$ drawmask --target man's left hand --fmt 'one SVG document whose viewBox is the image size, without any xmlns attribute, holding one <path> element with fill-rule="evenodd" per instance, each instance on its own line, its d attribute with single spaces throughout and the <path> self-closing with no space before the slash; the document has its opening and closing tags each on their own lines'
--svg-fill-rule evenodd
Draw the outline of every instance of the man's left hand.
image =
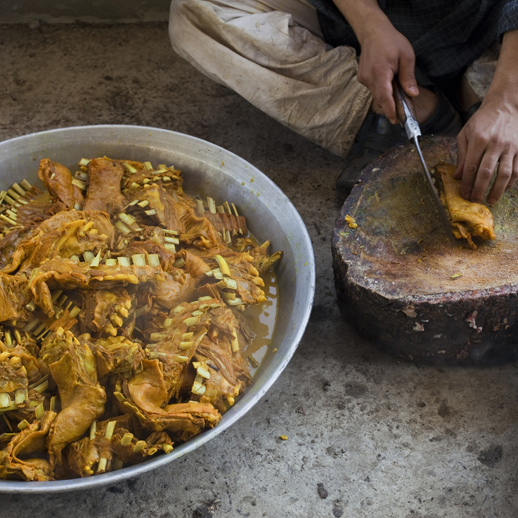
<svg viewBox="0 0 518 518">
<path fill-rule="evenodd" d="M 496 179 L 487 197 L 487 203 L 492 204 L 497 202 L 505 191 L 513 186 L 518 178 L 518 108 L 506 103 L 504 99 L 497 100 L 486 97 L 480 108 L 469 120 L 457 137 L 458 145 L 458 166 L 455 177 L 462 178 L 461 194 L 464 198 L 473 202 L 483 203 L 487 189 L 496 170 Z"/>
</svg>

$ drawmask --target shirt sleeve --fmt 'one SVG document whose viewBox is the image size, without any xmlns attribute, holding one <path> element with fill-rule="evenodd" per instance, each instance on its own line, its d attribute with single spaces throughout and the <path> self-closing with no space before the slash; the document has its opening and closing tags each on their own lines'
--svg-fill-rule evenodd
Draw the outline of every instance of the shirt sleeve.
<svg viewBox="0 0 518 518">
<path fill-rule="evenodd" d="M 504 5 L 500 14 L 498 22 L 498 39 L 501 43 L 504 33 L 514 30 L 518 30 L 518 0 L 511 0 Z"/>
</svg>

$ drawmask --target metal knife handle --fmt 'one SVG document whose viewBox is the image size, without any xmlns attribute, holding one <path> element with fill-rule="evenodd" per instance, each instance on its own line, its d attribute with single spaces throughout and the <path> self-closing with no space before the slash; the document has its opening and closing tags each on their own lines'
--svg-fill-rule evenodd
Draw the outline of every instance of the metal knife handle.
<svg viewBox="0 0 518 518">
<path fill-rule="evenodd" d="M 408 138 L 416 138 L 422 134 L 416 119 L 415 107 L 412 99 L 405 93 L 398 80 L 397 76 L 395 75 L 392 83 L 393 89 L 393 94 L 396 107 L 396 111 L 398 119 L 402 127 L 404 127 Z"/>
</svg>

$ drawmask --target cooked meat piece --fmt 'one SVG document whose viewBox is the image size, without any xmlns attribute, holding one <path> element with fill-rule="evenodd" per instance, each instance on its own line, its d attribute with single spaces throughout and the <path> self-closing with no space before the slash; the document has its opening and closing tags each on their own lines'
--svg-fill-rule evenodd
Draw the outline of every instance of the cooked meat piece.
<svg viewBox="0 0 518 518">
<path fill-rule="evenodd" d="M 168 393 L 168 399 L 178 396 L 188 365 L 194 354 L 198 345 L 208 330 L 212 316 L 212 312 L 215 308 L 219 308 L 222 304 L 219 300 L 212 300 L 200 300 L 189 303 L 183 302 L 171 311 L 168 324 L 161 332 L 151 334 L 150 339 L 157 344 L 149 345 L 149 358 L 159 358 L 161 363 Z"/>
<path fill-rule="evenodd" d="M 132 342 L 121 336 L 117 336 L 97 340 L 97 347 L 95 355 L 97 364 L 97 370 L 99 377 L 103 378 L 110 374 L 123 373 L 133 374 L 139 368 L 144 358 L 144 352 L 138 343 Z"/>
<path fill-rule="evenodd" d="M 111 290 L 82 290 L 79 292 L 83 298 L 82 311 L 80 315 L 81 328 L 95 333 L 102 332 L 110 334 L 117 333 L 116 327 L 121 327 L 123 323 L 123 318 L 127 318 L 132 305 L 132 300 L 125 288 L 114 288 Z"/>
<path fill-rule="evenodd" d="M 233 235 L 244 235 L 248 232 L 245 217 L 241 216 L 236 216 L 233 214 L 222 213 L 220 212 L 212 213 L 209 211 L 205 211 L 203 216 L 208 219 L 218 232 L 229 231 Z"/>
<path fill-rule="evenodd" d="M 121 192 L 121 182 L 124 172 L 124 168 L 118 162 L 104 158 L 97 158 L 90 161 L 88 165 L 89 182 L 86 200 L 84 204 L 84 210 L 94 210 L 103 211 L 112 215 L 122 213 L 126 204 L 125 199 Z"/>
<path fill-rule="evenodd" d="M 253 322 L 246 318 L 242 313 L 238 312 L 234 312 L 234 316 L 238 324 L 238 331 L 239 341 L 240 345 L 244 345 L 245 347 L 240 350 L 246 350 L 246 346 L 250 345 L 257 334 L 253 331 Z"/>
<path fill-rule="evenodd" d="M 26 357 L 28 361 L 36 361 L 39 351 L 39 346 L 36 340 L 27 334 L 19 331 L 18 335 L 13 337 L 12 330 L 4 328 L 5 333 L 2 339 L 4 342 L 8 341 L 6 334 L 8 330 L 11 338 L 11 346 L 4 345 L 4 343 L 0 341 L 0 352 L 8 351 L 19 356 L 25 360 Z M 30 370 L 28 374 L 31 381 L 32 375 L 30 371 L 33 368 L 26 367 Z"/>
<path fill-rule="evenodd" d="M 212 317 L 210 321 L 211 327 L 209 331 L 198 346 L 196 353 L 207 359 L 227 380 L 230 384 L 235 386 L 239 379 L 246 387 L 251 381 L 246 363 L 238 352 L 233 352 L 232 345 L 232 341 L 237 335 L 238 323 L 233 313 L 230 309 L 223 307 L 212 310 Z"/>
<path fill-rule="evenodd" d="M 79 263 L 65 259 L 56 258 L 49 260 L 42 264 L 30 282 L 30 287 L 34 297 L 34 301 L 48 316 L 53 316 L 55 311 L 52 303 L 51 290 L 57 289 L 66 290 L 72 290 L 76 288 L 101 289 L 111 289 L 123 286 L 147 283 L 151 294 L 155 294 L 158 301 L 162 304 L 168 306 L 184 299 L 186 295 L 194 289 L 194 283 L 189 275 L 180 270 L 176 270 L 172 272 L 163 272 L 161 269 L 149 266 L 109 266 L 102 264 L 97 267 L 90 267 L 88 263 Z"/>
<path fill-rule="evenodd" d="M 247 254 L 239 254 L 235 253 L 225 258 L 230 270 L 231 278 L 235 280 L 237 284 L 237 290 L 240 297 L 244 304 L 254 304 L 266 301 L 266 297 L 261 287 L 264 287 L 264 282 L 260 276 L 256 268 L 251 264 L 250 260 L 251 256 Z"/>
<path fill-rule="evenodd" d="M 476 249 L 476 245 L 472 240 L 472 236 L 478 236 L 485 240 L 491 240 L 496 238 L 493 227 L 493 218 L 488 208 L 484 205 L 465 200 L 460 194 L 461 180 L 456 180 L 453 175 L 456 169 L 455 165 L 442 163 L 436 166 L 436 170 L 440 173 L 444 190 L 444 197 L 450 214 L 452 230 L 457 239 L 466 238 L 471 249 Z"/>
<path fill-rule="evenodd" d="M 134 431 L 136 420 L 131 415 L 125 414 L 96 424 L 96 430 L 93 438 L 86 437 L 69 445 L 66 450 L 67 459 L 71 470 L 82 477 L 91 476 L 95 472 L 99 473 L 112 471 L 112 464 L 114 459 L 119 459 L 124 462 L 141 460 L 143 455 L 139 452 L 134 454 L 133 449 L 138 439 L 134 438 L 126 445 L 121 445 L 121 441 L 124 435 Z M 111 437 L 106 437 L 106 433 L 109 423 L 114 423 L 114 428 Z M 102 466 L 100 460 L 105 459 Z"/>
<path fill-rule="evenodd" d="M 181 258 L 185 261 L 185 265 L 182 268 L 194 278 L 197 284 L 207 280 L 206 272 L 211 271 L 211 267 L 202 259 L 186 250 L 181 250 L 176 254 L 178 259 Z"/>
<path fill-rule="evenodd" d="M 83 207 L 84 199 L 80 189 L 72 183 L 72 176 L 70 172 L 67 168 L 60 164 L 44 158 L 40 163 L 38 175 L 42 181 L 52 197 L 56 197 L 69 209 L 75 209 L 79 210 Z"/>
<path fill-rule="evenodd" d="M 158 254 L 161 268 L 166 272 L 175 270 L 174 264 L 177 258 L 177 254 L 166 249 L 158 243 L 146 239 L 142 241 L 132 241 L 124 251 L 124 255 L 145 254 L 143 255 L 154 254 Z M 158 227 L 151 227 L 155 230 L 161 233 L 163 237 L 163 231 Z M 144 236 L 146 233 L 146 227 L 144 227 Z M 162 245 L 163 243 L 163 238 L 162 239 Z"/>
<path fill-rule="evenodd" d="M 65 451 L 70 469 L 82 477 L 92 476 L 94 473 L 93 467 L 99 462 L 100 454 L 97 440 L 92 440 L 88 437 L 83 438 L 74 442 L 67 447 Z M 100 441 L 106 441 L 105 437 L 100 437 Z"/>
<path fill-rule="evenodd" d="M 216 299 L 221 299 L 221 295 L 217 285 L 215 284 L 211 284 L 207 283 L 198 287 L 196 290 L 196 295 L 199 297 L 205 297 L 203 296 L 210 297 Z"/>
<path fill-rule="evenodd" d="M 4 238 L 0 240 L 0 269 L 4 269 L 7 265 L 11 263 L 13 253 L 18 246 L 20 242 L 27 238 L 32 231 L 30 228 L 24 228 L 15 229 L 7 233 Z"/>
<path fill-rule="evenodd" d="M 36 325 L 44 324 L 46 329 L 52 331 L 57 331 L 60 329 L 64 331 L 68 331 L 74 328 L 78 321 L 77 317 L 71 317 L 70 311 L 74 308 L 70 307 L 67 309 L 63 309 L 63 306 L 69 306 L 66 302 L 60 306 L 62 307 L 54 306 L 52 308 L 55 313 L 51 316 L 47 316 L 42 310 L 38 309 L 32 314 L 38 319 L 40 324 Z M 53 293 L 49 291 L 46 296 L 45 301 L 49 303 L 49 311 L 52 300 Z M 73 303 L 69 299 L 68 303 Z M 43 283 L 40 287 L 44 287 Z"/>
<path fill-rule="evenodd" d="M 156 431 L 168 430 L 177 435 L 182 440 L 186 440 L 198 433 L 204 428 L 215 426 L 221 417 L 218 411 L 210 404 L 193 403 L 165 405 L 167 398 L 166 384 L 160 363 L 157 359 L 152 361 L 144 361 L 144 370 L 124 384 L 124 395 L 119 393 L 117 395 L 123 411 L 128 412 L 137 417 L 144 428 Z"/>
<path fill-rule="evenodd" d="M 172 308 L 180 303 L 191 299 L 194 293 L 195 287 L 194 279 L 188 274 L 180 270 L 174 270 L 169 272 L 165 272 L 155 275 L 150 286 L 150 291 L 154 296 L 157 303 L 168 309 Z"/>
<path fill-rule="evenodd" d="M 28 395 L 26 404 L 21 405 L 15 409 L 7 412 L 6 414 L 12 423 L 18 423 L 25 420 L 29 423 L 32 423 L 37 420 L 35 410 L 39 405 L 45 402 L 45 396 L 48 396 L 48 392 L 41 394 L 36 389 L 29 388 L 27 392 Z M 48 381 L 40 381 L 40 385 L 48 385 Z"/>
<path fill-rule="evenodd" d="M 17 208 L 17 223 L 26 227 L 35 227 L 45 220 L 53 216 L 62 211 L 68 210 L 63 202 L 59 201 L 53 201 L 50 199 L 37 199 L 31 201 L 26 205 L 22 205 Z"/>
<path fill-rule="evenodd" d="M 90 276 L 89 264 L 84 263 L 80 263 L 67 259 L 51 259 L 46 262 L 33 274 L 29 285 L 34 297 L 34 303 L 41 308 L 44 313 L 49 317 L 54 317 L 56 310 L 53 303 L 51 289 L 71 290 L 80 287 L 87 287 Z"/>
<path fill-rule="evenodd" d="M 20 359 L 25 370 L 28 383 L 34 384 L 49 372 L 45 365 L 39 360 L 23 345 L 16 345 L 9 347 L 0 342 L 0 354 L 7 353 L 12 357 L 16 357 Z M 30 345 L 31 340 L 21 340 L 26 345 Z"/>
<path fill-rule="evenodd" d="M 21 358 L 8 351 L 0 353 L 0 409 L 9 406 L 12 402 L 16 402 L 17 406 L 25 406 L 27 402 L 28 378 L 26 369 L 23 365 Z"/>
<path fill-rule="evenodd" d="M 61 409 L 53 425 L 48 438 L 47 445 L 52 465 L 61 462 L 61 453 L 64 447 L 80 438 L 88 429 L 93 420 L 97 419 L 103 414 L 106 400 L 105 390 L 97 381 L 97 376 L 95 360 L 89 348 L 77 343 L 68 346 L 61 359 L 50 365 L 51 374 L 59 390 Z"/>
<path fill-rule="evenodd" d="M 161 364 L 158 360 L 142 360 L 143 368 L 142 372 L 132 377 L 127 383 L 127 387 L 130 395 L 134 403 L 142 410 L 149 412 L 159 412 L 163 405 L 167 402 L 168 396 L 168 388 L 164 379 Z"/>
<path fill-rule="evenodd" d="M 147 429 L 151 429 L 157 431 L 167 430 L 182 441 L 186 441 L 206 428 L 212 428 L 217 425 L 221 419 L 221 415 L 212 405 L 205 403 L 200 403 L 191 402 L 187 403 L 172 404 L 167 406 L 160 413 L 145 413 L 146 417 L 146 422 L 142 425 Z"/>
<path fill-rule="evenodd" d="M 250 255 L 253 259 L 252 264 L 261 274 L 266 272 L 272 265 L 282 257 L 283 253 L 279 251 L 274 253 L 270 256 L 268 253 L 268 249 L 270 245 L 270 241 L 267 241 L 260 246 L 252 246 L 249 252 Z"/>
<path fill-rule="evenodd" d="M 54 473 L 51 463 L 42 458 L 27 458 L 30 454 L 35 453 L 42 454 L 45 450 L 45 440 L 56 417 L 55 412 L 49 411 L 44 413 L 41 419 L 33 422 L 26 429 L 15 435 L 6 448 L 0 451 L 0 479 L 20 479 L 30 481 L 44 481 L 53 480 Z M 23 455 L 23 461 L 18 457 Z"/>
<path fill-rule="evenodd" d="M 242 383 L 238 379 L 235 384 L 230 383 L 226 377 L 216 368 L 212 365 L 210 360 L 201 354 L 196 354 L 194 359 L 198 362 L 204 362 L 211 377 L 205 382 L 205 392 L 200 398 L 200 403 L 207 403 L 211 404 L 221 412 L 226 412 L 228 401 L 238 396 L 242 387 Z"/>
<path fill-rule="evenodd" d="M 185 228 L 185 232 L 181 231 L 180 238 L 181 243 L 187 245 L 191 245 L 202 250 L 211 250 L 213 256 L 226 248 L 220 236 L 208 219 L 204 217 L 199 217 L 195 215 L 193 209 L 184 210 L 181 220 Z"/>
<path fill-rule="evenodd" d="M 154 183 L 150 184 L 145 184 L 145 188 L 140 189 L 132 193 L 132 197 L 142 202 L 148 202 L 146 206 L 141 210 L 137 210 L 134 214 L 140 224 L 144 224 L 156 221 L 165 228 L 182 232 L 184 227 L 181 221 L 182 209 L 180 205 L 159 185 Z M 147 215 L 145 211 L 149 211 L 153 210 L 157 213 L 151 216 Z M 140 209 L 139 205 L 133 205 L 133 209 Z"/>
<path fill-rule="evenodd" d="M 127 193 L 132 195 L 135 191 L 136 186 L 141 186 L 155 182 L 159 184 L 163 189 L 167 191 L 169 195 L 182 195 L 182 188 L 183 180 L 180 171 L 174 170 L 174 168 L 162 169 L 162 172 L 148 170 L 143 168 L 142 164 L 139 164 L 130 162 L 139 172 L 131 174 L 125 174 L 123 181 L 123 187 Z"/>
<path fill-rule="evenodd" d="M 165 307 L 169 308 L 191 297 L 195 289 L 194 281 L 189 274 L 177 269 L 170 272 L 164 272 L 160 269 L 149 266 L 138 267 L 134 265 L 127 267 L 101 265 L 95 268 L 90 268 L 86 263 L 75 263 L 71 261 L 54 259 L 42 264 L 39 272 L 33 277 L 30 286 L 34 296 L 35 303 L 44 310 L 47 315 L 52 316 L 54 312 L 51 296 L 51 289 L 69 290 L 74 288 L 107 289 L 134 284 L 147 283 L 146 286 L 157 302 Z"/>
<path fill-rule="evenodd" d="M 0 321 L 13 320 L 20 320 L 24 321 L 29 319 L 30 314 L 25 307 L 32 297 L 28 288 L 28 281 L 22 277 L 6 275 L 0 272 Z"/>
<path fill-rule="evenodd" d="M 19 272 L 30 270 L 37 267 L 46 261 L 57 257 L 68 258 L 74 255 L 78 256 L 87 251 L 93 251 L 99 249 L 104 249 L 112 246 L 114 237 L 114 228 L 111 224 L 108 215 L 102 212 L 94 211 L 65 211 L 59 213 L 43 222 L 28 236 L 18 244 L 12 258 L 11 264 L 4 269 L 4 273 L 11 273 L 19 268 Z"/>
<path fill-rule="evenodd" d="M 66 351 L 70 346 L 74 346 L 79 343 L 73 334 L 60 328 L 56 331 L 49 334 L 42 344 L 39 356 L 43 362 L 47 365 L 53 364 L 61 359 Z"/>
</svg>

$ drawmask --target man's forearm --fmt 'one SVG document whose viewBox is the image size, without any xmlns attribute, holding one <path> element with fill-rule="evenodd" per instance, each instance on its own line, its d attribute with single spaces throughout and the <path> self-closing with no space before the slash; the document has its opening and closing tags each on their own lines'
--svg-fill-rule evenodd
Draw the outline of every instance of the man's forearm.
<svg viewBox="0 0 518 518">
<path fill-rule="evenodd" d="M 486 100 L 494 100 L 508 104 L 518 109 L 518 63 L 517 59 L 518 53 L 518 29 L 504 34 L 501 51 L 492 83 L 486 95 Z"/>
<path fill-rule="evenodd" d="M 381 23 L 391 23 L 387 17 L 380 8 L 377 0 L 333 0 L 335 4 L 344 16 L 351 26 L 357 37 L 360 45 L 367 31 L 371 31 Z"/>
</svg>

